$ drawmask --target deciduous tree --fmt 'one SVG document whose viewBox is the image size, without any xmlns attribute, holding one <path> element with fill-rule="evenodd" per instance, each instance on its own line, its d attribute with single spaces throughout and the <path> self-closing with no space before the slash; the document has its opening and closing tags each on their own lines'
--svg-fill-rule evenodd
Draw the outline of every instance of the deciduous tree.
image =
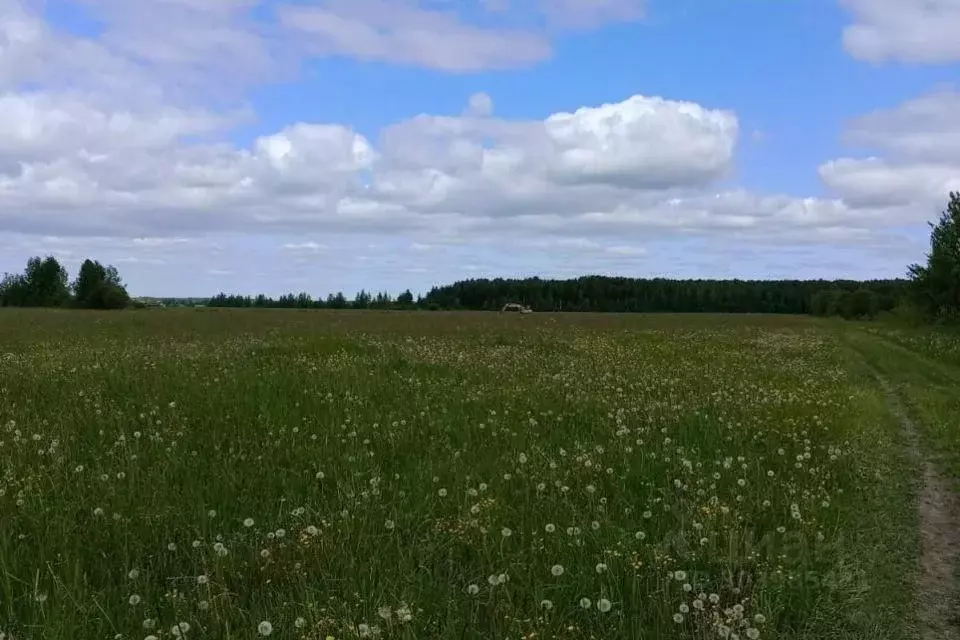
<svg viewBox="0 0 960 640">
<path fill-rule="evenodd" d="M 82 264 L 76 280 L 73 285 L 76 306 L 91 309 L 114 309 L 126 307 L 130 301 L 128 294 L 115 267 L 111 266 L 105 267 L 97 261 L 87 259 Z"/>
<path fill-rule="evenodd" d="M 960 321 L 960 192 L 950 192 L 948 206 L 936 224 L 931 224 L 930 250 L 926 265 L 915 264 L 908 267 L 911 278 L 911 290 L 913 301 L 928 318 L 941 321 Z"/>
</svg>

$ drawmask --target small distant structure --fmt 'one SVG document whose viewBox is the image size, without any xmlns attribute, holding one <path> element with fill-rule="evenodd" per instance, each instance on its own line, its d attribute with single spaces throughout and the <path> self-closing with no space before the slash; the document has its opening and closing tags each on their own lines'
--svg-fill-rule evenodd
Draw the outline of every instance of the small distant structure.
<svg viewBox="0 0 960 640">
<path fill-rule="evenodd" d="M 139 297 L 132 300 L 134 306 L 144 308 L 161 308 L 166 305 L 160 300 L 153 298 L 149 298 Z"/>
<path fill-rule="evenodd" d="M 500 311 L 501 314 L 505 312 L 518 312 L 522 314 L 529 314 L 534 311 L 527 305 L 522 305 L 518 303 L 506 303 Z"/>
</svg>

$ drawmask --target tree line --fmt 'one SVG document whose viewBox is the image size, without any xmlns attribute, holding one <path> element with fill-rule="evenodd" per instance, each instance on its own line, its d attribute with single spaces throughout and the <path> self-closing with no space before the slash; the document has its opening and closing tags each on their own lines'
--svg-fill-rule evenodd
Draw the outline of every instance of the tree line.
<svg viewBox="0 0 960 640">
<path fill-rule="evenodd" d="M 409 290 L 394 298 L 385 291 L 374 295 L 362 290 L 350 300 L 341 292 L 317 300 L 305 293 L 283 295 L 276 299 L 261 295 L 255 297 L 222 293 L 210 299 L 207 304 L 214 307 L 368 309 L 499 310 L 508 302 L 520 302 L 538 311 L 623 312 L 741 312 L 808 313 L 810 294 L 826 285 L 813 283 L 651 280 L 591 276 L 573 280 L 513 279 L 473 279 L 433 288 L 425 295 L 415 298 Z M 892 295 L 884 290 L 874 296 L 890 307 Z M 855 287 L 858 283 L 844 283 L 848 287 Z M 895 283 L 887 289 L 896 289 Z"/>
<path fill-rule="evenodd" d="M 206 306 L 235 308 L 497 310 L 509 302 L 522 303 L 537 311 L 610 312 L 678 312 L 808 314 L 867 320 L 882 312 L 903 308 L 926 320 L 940 322 L 960 322 L 960 193 L 950 192 L 948 205 L 936 223 L 931 223 L 930 249 L 926 264 L 909 265 L 905 279 L 859 281 L 847 280 L 690 280 L 588 276 L 564 280 L 534 278 L 520 279 L 471 279 L 435 287 L 416 299 L 409 289 L 395 297 L 385 291 L 375 294 L 362 290 L 349 300 L 341 291 L 316 300 L 308 293 L 286 294 L 278 298 L 221 293 L 206 300 Z M 110 309 L 131 306 L 131 300 L 115 268 L 89 259 L 83 262 L 76 280 L 70 284 L 66 270 L 52 257 L 30 259 L 23 274 L 7 274 L 0 283 L 0 306 L 72 307 Z"/>
<path fill-rule="evenodd" d="M 123 284 L 116 268 L 111 265 L 105 266 L 96 260 L 87 259 L 82 263 L 76 279 L 71 283 L 66 269 L 52 256 L 30 258 L 23 273 L 19 274 L 6 273 L 0 283 L 0 306 L 19 307 L 66 307 L 96 309 L 121 309 L 130 305 L 130 297 Z"/>
<path fill-rule="evenodd" d="M 960 193 L 951 192 L 946 209 L 931 227 L 930 248 L 925 265 L 917 264 L 908 266 L 906 279 L 859 281 L 844 280 L 828 281 L 695 280 L 639 279 L 591 276 L 568 280 L 545 280 L 473 279 L 433 288 L 423 299 L 425 304 L 441 308 L 489 310 L 501 308 L 506 302 L 522 302 L 537 310 L 558 311 L 641 312 L 728 312 L 806 314 L 841 317 L 847 319 L 870 319 L 882 312 L 895 311 L 928 321 L 960 323 Z"/>
<path fill-rule="evenodd" d="M 206 306 L 228 308 L 246 308 L 351 309 L 378 309 L 411 310 L 424 307 L 423 299 L 419 297 L 415 300 L 413 294 L 408 289 L 395 298 L 387 292 L 380 292 L 374 295 L 362 289 L 351 301 L 341 292 L 330 294 L 325 298 L 314 299 L 310 294 L 303 292 L 296 294 L 290 293 L 274 298 L 261 294 L 256 296 L 220 293 L 207 301 Z"/>
<path fill-rule="evenodd" d="M 362 309 L 499 310 L 508 302 L 517 302 L 529 306 L 535 311 L 618 312 L 762 313 L 840 315 L 851 318 L 868 318 L 895 307 L 903 296 L 906 280 L 848 281 L 762 281 L 639 279 L 598 276 L 588 276 L 571 280 L 519 279 L 473 279 L 433 288 L 424 296 L 414 297 L 409 289 L 395 298 L 385 291 L 374 295 L 362 290 L 351 300 L 341 292 L 316 300 L 306 293 L 282 295 L 278 298 L 221 293 L 208 300 L 207 306 L 233 308 Z"/>
<path fill-rule="evenodd" d="M 496 310 L 508 302 L 524 303 L 537 311 L 622 312 L 751 313 L 796 314 L 825 313 L 826 309 L 815 306 L 826 291 L 839 300 L 830 310 L 849 317 L 870 317 L 897 305 L 907 284 L 905 280 L 878 280 L 862 282 L 843 280 L 834 281 L 770 280 L 698 280 L 642 279 L 600 276 L 586 276 L 570 280 L 528 279 L 470 279 L 431 289 L 424 298 L 425 303 L 451 309 Z"/>
</svg>

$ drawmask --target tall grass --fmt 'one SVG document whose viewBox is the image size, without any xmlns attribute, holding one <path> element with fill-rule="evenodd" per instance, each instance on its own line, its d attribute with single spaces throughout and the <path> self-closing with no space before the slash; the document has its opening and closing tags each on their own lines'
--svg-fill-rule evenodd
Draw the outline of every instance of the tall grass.
<svg viewBox="0 0 960 640">
<path fill-rule="evenodd" d="M 0 630 L 16 639 L 157 638 L 649 638 L 900 637 L 910 623 L 907 573 L 914 555 L 908 488 L 892 422 L 877 393 L 830 330 L 800 319 L 558 316 L 521 318 L 479 314 L 161 311 L 117 314 L 14 312 L 0 315 Z"/>
</svg>

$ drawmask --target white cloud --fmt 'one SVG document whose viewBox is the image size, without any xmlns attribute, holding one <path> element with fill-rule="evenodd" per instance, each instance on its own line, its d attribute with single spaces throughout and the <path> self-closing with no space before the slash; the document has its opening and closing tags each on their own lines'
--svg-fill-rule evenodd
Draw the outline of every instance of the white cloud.
<svg viewBox="0 0 960 640">
<path fill-rule="evenodd" d="M 242 89 L 276 77 L 281 71 L 292 68 L 297 56 L 278 29 L 254 18 L 253 11 L 263 4 L 260 0 L 85 0 L 75 0 L 104 25 L 99 41 L 116 54 L 147 70 L 157 80 L 172 89 L 187 89 L 192 93 Z"/>
<path fill-rule="evenodd" d="M 479 5 L 486 13 L 481 19 L 467 17 L 469 3 L 434 0 L 325 0 L 310 4 L 283 4 L 278 9 L 280 26 L 302 36 L 298 41 L 313 55 L 347 55 L 356 58 L 422 66 L 452 72 L 470 72 L 485 69 L 501 69 L 528 66 L 546 59 L 552 54 L 551 38 L 568 31 L 595 28 L 605 23 L 635 20 L 643 16 L 643 0 L 480 0 Z"/>
<path fill-rule="evenodd" d="M 0 91 L 15 89 L 25 83 L 44 86 L 55 86 L 58 91 L 71 91 L 122 94 L 126 103 L 137 101 L 144 103 L 154 102 L 163 95 L 159 88 L 151 79 L 149 70 L 125 58 L 116 55 L 98 41 L 74 36 L 51 27 L 33 5 L 16 0 L 0 0 Z"/>
<path fill-rule="evenodd" d="M 738 122 L 731 112 L 708 110 L 694 103 L 670 101 L 657 97 L 634 96 L 624 102 L 552 115 L 545 122 L 547 134 L 557 157 L 553 168 L 564 182 L 604 182 L 616 184 L 662 187 L 683 184 L 688 181 L 707 181 L 722 176 L 729 167 L 738 133 Z"/>
<path fill-rule="evenodd" d="M 520 67 L 537 63 L 552 56 L 551 40 L 568 29 L 593 28 L 607 22 L 633 20 L 643 14 L 640 0 L 523 0 L 500 3 L 479 2 L 486 11 L 474 16 L 461 3 L 432 0 L 316 0 L 307 3 L 251 0 L 72 0 L 95 23 L 100 32 L 96 42 L 50 28 L 41 18 L 42 0 L 0 0 L 0 82 L 12 83 L 56 67 L 59 81 L 72 81 L 77 76 L 101 75 L 99 82 L 122 87 L 135 70 L 169 93 L 181 96 L 203 93 L 211 97 L 236 95 L 237 91 L 268 81 L 293 77 L 300 61 L 307 57 L 337 55 L 459 72 Z"/>
<path fill-rule="evenodd" d="M 647 255 L 647 249 L 638 246 L 619 244 L 607 244 L 603 241 L 586 237 L 540 236 L 542 237 L 518 238 L 514 239 L 511 244 L 526 250 L 533 249 L 548 252 L 555 257 L 561 256 L 567 259 L 574 257 L 579 259 L 626 258 Z"/>
<path fill-rule="evenodd" d="M 493 109 L 493 102 L 491 97 L 487 94 L 483 92 L 479 92 L 471 95 L 468 101 L 467 109 L 465 111 L 465 115 L 480 117 L 484 117 L 492 115 Z"/>
<path fill-rule="evenodd" d="M 282 248 L 287 251 L 297 253 L 304 253 L 313 254 L 323 252 L 329 249 L 327 245 L 318 243 L 313 241 L 306 241 L 308 242 L 294 243 L 289 243 L 282 245 Z"/>
<path fill-rule="evenodd" d="M 331 0 L 318 6 L 288 5 L 279 8 L 280 23 L 288 29 L 299 32 L 308 51 L 315 55 L 347 55 L 364 60 L 374 60 L 416 65 L 449 71 L 476 71 L 482 69 L 522 66 L 541 61 L 551 54 L 551 45 L 544 34 L 515 28 L 487 28 L 471 25 L 463 20 L 451 9 L 431 9 L 407 0 Z"/>
<path fill-rule="evenodd" d="M 917 205 L 908 219 L 903 219 L 904 223 L 921 222 L 930 218 L 929 204 L 934 203 L 944 204 L 948 192 L 960 190 L 960 166 L 917 162 L 895 162 L 873 157 L 863 159 L 844 158 L 828 162 L 819 168 L 820 174 L 826 185 L 843 198 L 851 207 L 864 208 L 907 207 Z"/>
<path fill-rule="evenodd" d="M 0 0 L 0 235 L 18 238 L 23 251 L 48 248 L 73 261 L 93 251 L 149 280 L 156 264 L 179 265 L 185 279 L 228 272 L 254 289 L 269 278 L 257 270 L 261 255 L 248 246 L 207 245 L 202 238 L 270 234 L 269 272 L 297 283 L 303 264 L 321 265 L 335 274 L 357 269 L 390 279 L 401 273 L 424 273 L 445 280 L 457 273 L 500 265 L 509 270 L 590 270 L 594 264 L 626 269 L 664 265 L 657 242 L 733 242 L 739 249 L 818 243 L 867 249 L 889 242 L 882 230 L 931 218 L 947 188 L 958 188 L 958 95 L 945 90 L 851 121 L 847 138 L 884 156 L 830 161 L 818 173 L 834 197 L 805 199 L 718 186 L 732 173 L 740 130 L 736 113 L 718 107 L 643 95 L 522 121 L 493 115 L 493 99 L 485 93 L 472 94 L 460 115 L 422 114 L 387 127 L 368 139 L 346 123 L 294 122 L 239 146 L 226 140 L 230 128 L 255 116 L 248 107 L 216 108 L 209 99 L 228 68 L 256 83 L 284 66 L 284 56 L 307 44 L 315 54 L 339 54 L 460 71 L 531 63 L 549 55 L 548 31 L 573 28 L 563 20 L 580 15 L 588 21 L 625 20 L 640 16 L 640 3 L 628 1 L 526 3 L 551 25 L 546 31 L 515 26 L 518 1 L 502 7 L 508 27 L 478 26 L 453 11 L 414 1 L 339 0 L 281 8 L 279 25 L 300 35 L 287 39 L 252 22 L 255 0 L 146 0 L 142 3 L 83 0 L 106 25 L 102 42 L 54 29 L 24 2 Z M 391 242 L 341 248 L 346 232 L 362 232 Z"/>
<path fill-rule="evenodd" d="M 0 156 L 28 161 L 32 159 L 53 157 L 69 149 L 94 156 L 123 149 L 142 150 L 168 148 L 183 137 L 201 135 L 224 129 L 244 118 L 243 114 L 215 114 L 202 109 L 185 110 L 163 105 L 140 109 L 112 108 L 108 101 L 95 96 L 75 93 L 25 92 L 0 94 Z"/>
<path fill-rule="evenodd" d="M 384 130 L 379 149 L 344 125 L 299 123 L 255 140 L 248 150 L 215 143 L 185 143 L 182 137 L 222 126 L 221 120 L 203 112 L 190 113 L 164 108 L 137 116 L 80 100 L 59 100 L 55 95 L 9 97 L 8 126 L 0 126 L 0 140 L 6 139 L 19 154 L 19 169 L 0 172 L 0 193 L 8 205 L 0 215 L 0 225 L 8 229 L 45 233 L 55 228 L 74 233 L 162 234 L 184 229 L 202 230 L 400 228 L 451 228 L 463 230 L 483 225 L 486 218 L 554 215 L 569 218 L 600 211 L 649 209 L 664 192 L 706 186 L 729 170 L 738 129 L 735 115 L 688 103 L 636 96 L 622 102 L 553 115 L 542 121 L 512 121 L 483 117 L 419 116 Z"/>
<path fill-rule="evenodd" d="M 960 191 L 960 94 L 951 91 L 939 90 L 903 103 L 895 108 L 875 111 L 855 119 L 849 124 L 847 135 L 848 140 L 889 152 L 887 157 L 843 158 L 827 162 L 819 168 L 820 177 L 831 190 L 852 208 L 880 210 L 885 219 L 911 224 L 926 221 L 943 208 L 949 191 Z"/>
<path fill-rule="evenodd" d="M 938 89 L 927 94 L 911 99 L 892 109 L 877 110 L 854 119 L 846 127 L 846 138 L 851 142 L 872 146 L 898 155 L 903 158 L 914 158 L 927 161 L 942 161 L 948 163 L 960 163 L 960 92 L 948 89 Z"/>
<path fill-rule="evenodd" d="M 713 184 L 730 174 L 740 129 L 735 113 L 692 103 L 638 95 L 613 103 L 521 121 L 492 117 L 493 99 L 476 93 L 461 116 L 421 115 L 385 128 L 376 144 L 339 123 L 294 123 L 243 148 L 196 138 L 216 134 L 250 114 L 242 110 L 227 115 L 182 104 L 136 60 L 147 58 L 159 66 L 188 64 L 189 51 L 172 61 L 159 54 L 135 53 L 114 42 L 119 54 L 98 43 L 56 32 L 8 0 L 0 23 L 7 32 L 19 34 L 0 61 L 33 59 L 41 61 L 24 79 L 44 79 L 49 87 L 0 95 L 0 191 L 0 230 L 47 234 L 181 237 L 219 231 L 297 232 L 358 231 L 411 234 L 430 239 L 421 244 L 448 244 L 468 237 L 476 243 L 510 234 L 548 233 L 568 237 L 617 237 L 606 253 L 626 252 L 636 244 L 623 234 L 637 234 L 640 242 L 670 234 L 724 234 L 758 241 L 780 234 L 816 242 L 864 241 L 861 231 L 890 223 L 889 205 L 914 201 L 918 190 L 936 191 L 943 184 L 921 184 L 902 173 L 903 189 L 891 189 L 897 182 L 870 176 L 863 161 L 840 160 L 820 168 L 824 181 L 846 199 L 815 200 L 728 190 L 717 193 Z M 853 125 L 850 136 L 912 156 L 951 150 L 943 133 L 954 110 L 936 101 L 920 101 L 898 114 L 869 114 Z M 190 19 L 208 27 L 217 22 L 241 29 L 250 2 L 198 3 L 194 0 L 154 0 L 159 22 Z M 418 29 L 419 21 L 459 21 L 457 15 L 425 10 L 410 2 L 385 6 L 331 2 L 322 7 L 359 19 L 399 18 L 386 29 Z M 61 44 L 111 70 L 122 82 L 105 85 L 89 69 L 70 91 L 53 82 L 57 69 L 74 69 L 55 54 Z M 96 9 L 119 25 L 129 18 L 116 2 L 98 2 Z M 130 99 L 115 86 L 127 80 L 139 88 Z M 919 136 L 915 121 L 933 123 Z M 895 129 L 899 138 L 880 138 Z"/>
<path fill-rule="evenodd" d="M 373 181 L 373 192 L 382 199 L 418 210 L 486 216 L 514 216 L 522 214 L 573 214 L 628 201 L 640 193 L 704 185 L 725 175 L 730 167 L 738 129 L 734 114 L 656 97 L 633 96 L 623 102 L 552 115 L 542 121 L 511 121 L 492 119 L 421 116 L 385 129 L 380 146 L 384 161 Z"/>
<path fill-rule="evenodd" d="M 386 129 L 377 147 L 344 125 L 299 123 L 257 139 L 246 149 L 211 143 L 184 143 L 172 133 L 118 136 L 108 127 L 96 128 L 96 154 L 76 150 L 76 137 L 69 128 L 52 128 L 43 145 L 33 145 L 34 160 L 0 177 L 0 230 L 25 233 L 177 238 L 217 232 L 298 233 L 361 231 L 425 239 L 408 246 L 416 250 L 467 242 L 475 246 L 494 245 L 506 238 L 558 237 L 554 250 L 575 251 L 583 258 L 635 260 L 647 256 L 645 244 L 667 238 L 725 237 L 754 246 L 773 243 L 871 244 L 882 227 L 926 220 L 931 211 L 918 207 L 906 218 L 906 207 L 944 185 L 923 183 L 939 175 L 923 167 L 896 180 L 868 174 L 864 160 L 839 160 L 821 167 L 822 179 L 842 197 L 832 200 L 758 194 L 743 190 L 716 190 L 713 183 L 730 169 L 738 128 L 733 113 L 660 98 L 635 96 L 622 102 L 553 115 L 541 121 L 512 121 L 487 117 L 419 116 Z M 303 240 L 285 244 L 285 252 L 302 255 L 323 251 L 319 244 Z M 86 118 L 91 122 L 111 122 L 106 114 Z M 58 148 L 57 130 L 65 134 Z"/>
<path fill-rule="evenodd" d="M 843 46 L 854 57 L 876 63 L 892 60 L 920 63 L 943 63 L 960 61 L 960 0 L 841 0 L 841 4 L 849 10 L 855 22 L 843 30 Z"/>
</svg>

